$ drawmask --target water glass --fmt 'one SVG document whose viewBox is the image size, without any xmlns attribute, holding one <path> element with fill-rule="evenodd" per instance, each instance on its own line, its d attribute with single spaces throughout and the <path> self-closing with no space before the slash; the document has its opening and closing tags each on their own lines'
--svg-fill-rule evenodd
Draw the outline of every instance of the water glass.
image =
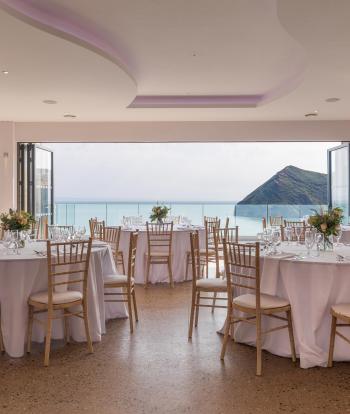
<svg viewBox="0 0 350 414">
<path fill-rule="evenodd" d="M 340 244 L 340 240 L 342 236 L 342 229 L 340 228 L 334 236 L 335 240 L 336 240 L 336 244 L 334 245 L 339 246 Z"/>
<path fill-rule="evenodd" d="M 293 229 L 295 229 L 295 233 L 297 238 L 297 243 L 299 246 L 300 242 L 300 237 L 302 233 L 302 229 L 301 226 L 297 226 Z"/>
<path fill-rule="evenodd" d="M 288 246 L 292 237 L 292 228 L 290 227 L 286 227 L 284 230 L 284 234 L 287 241 Z"/>
</svg>

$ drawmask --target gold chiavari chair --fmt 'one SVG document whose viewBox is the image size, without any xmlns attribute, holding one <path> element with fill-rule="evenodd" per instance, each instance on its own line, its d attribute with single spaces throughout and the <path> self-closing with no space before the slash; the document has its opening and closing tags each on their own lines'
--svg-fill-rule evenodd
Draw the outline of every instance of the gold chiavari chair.
<svg viewBox="0 0 350 414">
<path fill-rule="evenodd" d="M 208 279 L 209 271 L 209 263 L 215 263 L 216 267 L 216 276 L 218 277 L 220 272 L 219 269 L 219 262 L 218 251 L 215 244 L 215 230 L 220 227 L 220 219 L 216 218 L 205 217 L 204 221 L 205 227 L 205 248 L 200 250 L 201 261 L 202 265 L 202 269 L 206 268 L 206 276 Z M 186 267 L 185 280 L 189 279 L 188 278 L 188 270 L 191 263 L 191 251 L 187 251 L 186 256 Z"/>
<path fill-rule="evenodd" d="M 291 228 L 291 236 L 290 241 L 297 241 L 298 239 L 296 231 L 296 228 L 300 228 L 300 235 L 299 239 L 301 242 L 305 241 L 305 231 L 311 229 L 311 226 L 307 226 L 305 222 L 306 221 L 292 221 L 284 220 L 284 229 L 282 225 L 281 228 L 281 239 L 282 241 L 286 241 L 285 234 L 285 228 L 287 227 Z"/>
<path fill-rule="evenodd" d="M 350 327 L 350 303 L 340 303 L 342 304 L 333 305 L 331 308 L 331 314 L 332 320 L 330 336 L 330 341 L 328 361 L 328 367 L 333 367 L 333 361 L 335 342 L 335 337 L 338 336 L 350 345 L 350 339 L 342 333 L 337 330 L 337 327 Z M 340 323 L 337 323 L 339 319 Z"/>
<path fill-rule="evenodd" d="M 145 287 L 149 286 L 148 285 L 150 269 L 151 265 L 162 264 L 167 264 L 168 268 L 170 286 L 174 287 L 173 277 L 172 270 L 172 247 L 173 227 L 173 223 L 154 224 L 152 223 L 146 222 L 148 249 L 147 253 L 145 254 L 147 263 L 147 267 L 145 283 Z"/>
<path fill-rule="evenodd" d="M 71 225 L 50 225 L 46 224 L 46 233 L 48 237 L 46 238 L 52 239 L 54 238 L 54 234 L 55 230 L 73 232 L 73 226 Z"/>
<path fill-rule="evenodd" d="M 199 244 L 199 231 L 190 232 L 191 255 L 192 273 L 192 296 L 190 317 L 188 337 L 190 339 L 192 338 L 193 326 L 198 327 L 199 307 L 208 307 L 212 309 L 217 308 L 226 308 L 226 306 L 220 305 L 216 305 L 213 301 L 211 306 L 200 301 L 214 300 L 214 296 L 200 296 L 203 294 L 213 293 L 214 294 L 227 292 L 226 281 L 220 278 L 209 278 L 204 279 L 201 270 L 201 260 Z M 215 300 L 223 300 L 227 301 L 227 297 L 220 297 Z"/>
<path fill-rule="evenodd" d="M 284 221 L 282 216 L 270 216 L 270 226 L 273 227 L 279 227 L 279 226 L 283 225 Z"/>
<path fill-rule="evenodd" d="M 69 334 L 68 317 L 75 316 L 84 320 L 87 343 L 89 352 L 93 353 L 93 348 L 89 330 L 89 325 L 87 309 L 87 298 L 88 276 L 92 240 L 91 238 L 87 241 L 61 242 L 56 243 L 47 240 L 48 283 L 48 291 L 39 292 L 30 296 L 28 301 L 29 309 L 27 351 L 29 354 L 31 349 L 32 326 L 34 321 L 41 323 L 46 329 L 46 333 L 44 365 L 48 367 L 50 353 L 52 326 L 53 320 L 59 318 L 64 318 L 65 334 L 66 341 L 69 342 Z M 35 318 L 35 314 L 47 312 L 47 323 Z M 67 289 L 72 285 L 76 290 L 79 285 L 82 285 L 82 291 Z M 56 313 L 59 309 L 63 313 Z"/>
<path fill-rule="evenodd" d="M 104 288 L 105 302 L 123 302 L 128 304 L 128 308 L 130 327 L 130 333 L 133 333 L 133 317 L 132 306 L 133 304 L 135 321 L 138 322 L 138 315 L 134 285 L 135 285 L 134 281 L 135 265 L 137 248 L 138 232 L 131 232 L 130 236 L 128 262 L 128 270 L 127 275 L 110 275 L 105 277 Z M 123 290 L 119 292 L 110 292 L 109 290 L 114 288 L 121 289 Z M 107 299 L 112 296 L 122 296 L 122 299 Z M 106 289 L 108 289 L 107 293 Z"/>
<path fill-rule="evenodd" d="M 110 227 L 104 226 L 102 230 L 102 240 L 108 243 L 111 247 L 117 269 L 120 265 L 121 266 L 123 274 L 125 274 L 125 269 L 123 252 L 119 250 L 120 239 L 121 233 L 121 226 L 115 227 Z"/>
<path fill-rule="evenodd" d="M 91 218 L 89 221 L 90 237 L 92 237 L 94 239 L 101 240 L 102 238 L 103 233 L 103 229 L 105 226 L 105 221 L 98 221 L 97 218 Z"/>
<path fill-rule="evenodd" d="M 243 322 L 256 325 L 256 348 L 257 352 L 256 375 L 262 375 L 262 336 L 269 333 L 282 329 L 288 328 L 292 358 L 294 363 L 296 360 L 291 311 L 291 304 L 286 300 L 279 297 L 267 294 L 261 293 L 260 288 L 260 248 L 259 243 L 249 244 L 231 243 L 224 240 L 225 271 L 226 275 L 228 302 L 227 316 L 225 324 L 225 333 L 221 353 L 221 359 L 224 359 L 230 330 L 234 340 L 234 324 Z M 287 323 L 264 331 L 262 331 L 262 316 L 268 316 L 285 322 Z M 286 316 L 277 315 L 285 312 Z M 250 293 L 241 294 L 245 291 L 252 292 Z"/>
</svg>

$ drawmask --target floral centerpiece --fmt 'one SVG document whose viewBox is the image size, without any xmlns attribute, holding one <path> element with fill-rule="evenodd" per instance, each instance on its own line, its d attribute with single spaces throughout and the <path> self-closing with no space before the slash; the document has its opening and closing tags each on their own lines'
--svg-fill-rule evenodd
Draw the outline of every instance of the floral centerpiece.
<svg viewBox="0 0 350 414">
<path fill-rule="evenodd" d="M 152 213 L 150 216 L 150 218 L 152 222 L 157 221 L 158 223 L 162 223 L 163 221 L 167 216 L 170 210 L 171 209 L 166 206 L 162 206 L 158 205 L 152 208 Z"/>
<path fill-rule="evenodd" d="M 25 231 L 30 229 L 35 222 L 34 217 L 30 213 L 23 211 L 17 211 L 10 209 L 8 213 L 4 213 L 0 214 L 0 218 L 1 228 L 5 231 L 9 230 L 12 231 Z"/>
<path fill-rule="evenodd" d="M 338 207 L 324 211 L 322 208 L 319 213 L 315 210 L 313 210 L 315 214 L 309 217 L 308 222 L 311 226 L 316 228 L 320 232 L 324 235 L 325 246 L 331 246 L 330 236 L 333 235 L 337 236 L 339 231 L 341 230 L 341 224 L 343 217 L 343 211 L 340 207 Z"/>
</svg>

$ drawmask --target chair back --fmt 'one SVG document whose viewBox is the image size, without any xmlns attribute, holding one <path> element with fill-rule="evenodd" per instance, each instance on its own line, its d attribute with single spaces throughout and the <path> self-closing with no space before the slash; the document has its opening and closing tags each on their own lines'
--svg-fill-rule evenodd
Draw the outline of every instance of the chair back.
<svg viewBox="0 0 350 414">
<path fill-rule="evenodd" d="M 192 276 L 192 283 L 194 291 L 195 291 L 196 287 L 196 281 L 201 278 L 202 274 L 201 269 L 200 250 L 199 245 L 199 231 L 197 230 L 195 231 L 190 233 L 190 240 L 191 254 Z"/>
<path fill-rule="evenodd" d="M 220 226 L 220 221 L 221 221 L 218 217 L 214 217 L 204 216 L 204 225 L 207 221 L 207 223 L 216 223 L 219 228 Z"/>
<path fill-rule="evenodd" d="M 111 248 L 114 255 L 115 256 L 116 256 L 119 249 L 120 238 L 121 234 L 121 226 L 115 227 L 110 227 L 104 226 L 102 229 L 102 235 L 101 240 L 102 240 L 109 244 Z"/>
<path fill-rule="evenodd" d="M 228 294 L 228 298 L 232 298 L 248 292 L 256 295 L 256 307 L 257 313 L 260 312 L 260 247 L 259 243 L 247 244 L 233 242 L 229 242 L 225 239 L 223 240 L 224 250 L 225 274 L 226 274 Z"/>
<path fill-rule="evenodd" d="M 224 227 L 226 228 L 216 228 L 215 234 L 216 240 L 216 241 L 215 245 L 219 245 L 217 246 L 223 245 L 223 241 L 224 237 L 228 242 L 238 242 L 239 232 L 239 228 L 240 227 L 236 226 L 231 228 Z"/>
<path fill-rule="evenodd" d="M 225 228 L 229 228 L 229 226 L 230 218 L 228 217 L 226 217 L 225 224 Z"/>
<path fill-rule="evenodd" d="M 134 231 L 136 232 L 130 232 L 129 252 L 128 259 L 128 266 L 127 273 L 128 283 L 131 283 L 131 278 L 133 278 L 135 274 L 135 267 L 136 259 L 137 247 L 138 235 L 139 235 L 138 231 Z"/>
<path fill-rule="evenodd" d="M 266 219 L 264 216 L 262 219 L 262 225 L 264 231 L 267 227 L 267 224 Z"/>
<path fill-rule="evenodd" d="M 284 221 L 283 220 L 283 216 L 270 216 L 270 226 L 279 226 L 283 225 Z"/>
<path fill-rule="evenodd" d="M 72 233 L 73 231 L 73 226 L 71 225 L 50 225 L 46 224 L 46 232 L 48 237 L 46 238 L 50 239 L 54 239 L 56 236 L 58 231 L 59 232 L 66 231 Z"/>
<path fill-rule="evenodd" d="M 181 216 L 180 215 L 176 216 L 168 215 L 164 221 L 168 223 L 173 222 L 175 226 L 176 225 L 180 224 L 181 218 Z"/>
<path fill-rule="evenodd" d="M 220 221 L 219 219 L 215 220 L 207 220 L 207 218 L 205 218 L 205 228 L 206 246 L 206 250 L 212 249 L 215 248 L 216 239 L 215 238 L 215 233 L 217 228 L 220 228 Z"/>
<path fill-rule="evenodd" d="M 290 241 L 297 241 L 298 239 L 296 232 L 296 228 L 302 229 L 301 230 L 301 231 L 299 239 L 301 241 L 305 241 L 305 231 L 311 229 L 311 226 L 307 226 L 305 222 L 306 221 L 290 221 L 284 220 L 284 226 L 285 227 L 281 226 L 281 239 L 282 241 L 286 241 L 285 233 L 285 229 L 286 227 L 290 227 L 292 231 Z"/>
<path fill-rule="evenodd" d="M 70 285 L 83 284 L 83 297 L 86 301 L 87 293 L 88 274 L 90 259 L 92 240 L 90 237 L 89 240 L 65 242 L 55 242 L 47 241 L 48 282 L 48 301 L 49 309 L 53 304 L 53 293 L 61 288 L 68 288 Z"/>
<path fill-rule="evenodd" d="M 171 253 L 173 232 L 173 222 L 167 223 L 158 224 L 146 222 L 147 237 L 148 247 L 148 254 L 150 255 L 154 252 L 168 252 L 169 256 Z"/>
<path fill-rule="evenodd" d="M 89 220 L 90 236 L 94 239 L 102 240 L 103 229 L 105 226 L 105 221 L 98 221 L 97 218 L 92 218 Z"/>
</svg>

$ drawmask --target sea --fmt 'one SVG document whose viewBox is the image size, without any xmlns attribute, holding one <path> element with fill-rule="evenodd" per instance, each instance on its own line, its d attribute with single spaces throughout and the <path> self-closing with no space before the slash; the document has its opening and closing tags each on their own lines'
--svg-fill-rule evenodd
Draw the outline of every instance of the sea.
<svg viewBox="0 0 350 414">
<path fill-rule="evenodd" d="M 254 236 L 262 230 L 262 217 L 281 216 L 286 219 L 293 220 L 303 219 L 312 214 L 314 210 L 320 210 L 320 208 L 327 208 L 327 206 L 313 205 L 275 205 L 271 204 L 251 205 L 243 205 L 233 202 L 210 202 L 206 201 L 188 202 L 166 201 L 162 202 L 154 201 L 117 202 L 101 201 L 95 202 L 87 201 L 60 201 L 55 203 L 55 223 L 59 225 L 69 225 L 88 226 L 88 222 L 91 217 L 96 217 L 100 220 L 104 220 L 107 225 L 121 225 L 123 216 L 142 216 L 144 221 L 148 221 L 153 205 L 166 205 L 171 208 L 170 213 L 173 216 L 183 216 L 188 218 L 192 224 L 202 224 L 204 216 L 215 217 L 220 217 L 223 224 L 228 216 L 230 219 L 230 226 L 239 226 L 239 232 L 240 236 Z"/>
</svg>

